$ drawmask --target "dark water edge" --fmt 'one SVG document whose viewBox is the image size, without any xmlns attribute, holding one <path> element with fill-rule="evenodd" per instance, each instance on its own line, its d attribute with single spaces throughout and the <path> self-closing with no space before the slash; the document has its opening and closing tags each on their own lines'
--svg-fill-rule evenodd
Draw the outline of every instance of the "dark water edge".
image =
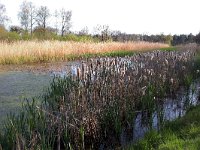
<svg viewBox="0 0 200 150">
<path fill-rule="evenodd" d="M 197 79 L 192 83 L 188 89 L 187 89 L 183 87 L 179 89 L 175 95 L 176 96 L 163 98 L 162 101 L 162 105 L 161 103 L 157 104 L 157 109 L 151 113 L 147 110 L 143 111 L 138 111 L 132 123 L 132 124 L 129 125 L 123 128 L 119 138 L 117 139 L 112 140 L 117 143 L 118 140 L 120 149 L 127 146 L 128 145 L 133 144 L 140 140 L 144 137 L 147 132 L 153 129 L 159 131 L 165 123 L 167 121 L 172 121 L 176 119 L 185 115 L 187 110 L 192 106 L 195 106 L 199 104 L 200 100 L 200 79 Z M 107 141 L 105 142 L 104 142 L 100 145 L 99 150 L 110 149 L 114 149 L 113 146 L 109 147 L 108 141 Z"/>
<path fill-rule="evenodd" d="M 120 145 L 123 147 L 127 145 L 128 144 L 134 143 L 143 138 L 145 134 L 146 133 L 152 129 L 159 130 L 163 126 L 166 121 L 172 121 L 176 119 L 185 115 L 188 108 L 199 104 L 200 88 L 200 79 L 198 79 L 193 82 L 189 88 L 189 89 L 182 88 L 176 93 L 175 98 L 169 98 L 171 97 L 164 98 L 163 103 L 158 106 L 159 110 L 154 111 L 150 116 L 147 111 L 144 111 L 138 112 L 134 120 L 131 128 L 133 129 L 132 132 L 131 132 L 125 128 L 123 129 L 121 134 L 120 137 Z M 148 117 L 151 116 L 150 118 Z"/>
<path fill-rule="evenodd" d="M 171 121 L 177 118 L 185 115 L 186 111 L 189 106 L 196 105 L 199 103 L 199 95 L 200 83 L 200 79 L 194 81 L 191 86 L 190 85 L 189 89 L 182 88 L 178 91 L 177 92 L 175 98 L 168 97 L 161 100 L 164 102 L 162 104 L 158 104 L 159 106 L 159 111 L 155 110 L 150 116 L 148 111 L 138 111 L 135 118 L 132 123 L 128 128 L 124 127 L 121 134 L 119 138 L 120 145 L 123 147 L 129 144 L 137 142 L 138 140 L 143 138 L 146 132 L 147 133 L 150 129 L 154 128 L 153 129 L 159 130 L 163 122 L 167 121 Z M 20 91 L 20 87 L 21 88 L 25 87 L 26 90 L 30 88 L 29 92 L 33 92 L 42 91 L 42 87 L 47 85 L 52 77 L 54 76 L 58 76 L 62 77 L 72 72 L 72 76 L 77 74 L 76 69 L 78 68 L 76 67 L 82 65 L 77 63 L 67 67 L 69 67 L 69 68 L 53 71 L 43 74 L 36 74 L 20 72 L 9 72 L 7 78 L 11 81 L 10 84 L 13 85 L 12 81 L 16 81 L 19 85 L 22 84 L 19 88 L 15 88 Z M 108 144 L 101 143 L 100 149 L 106 149 L 104 146 Z M 7 88 L 9 88 L 4 86 L 4 91 L 8 91 L 12 92 L 12 90 L 7 90 Z M 1 78 L 2 76 L 0 73 L 0 78 L 3 82 L 6 78 Z M 28 86 L 33 85 L 33 89 Z M 13 79 L 9 78 L 9 76 L 14 77 Z M 25 95 L 29 94 L 30 93 L 25 93 Z M 23 84 L 27 84 L 24 87 Z M 162 114 L 162 117 L 159 115 Z M 29 79 L 31 79 L 30 83 Z M 0 99 L 1 101 L 1 96 Z M 151 116 L 150 118 L 148 117 Z"/>
</svg>

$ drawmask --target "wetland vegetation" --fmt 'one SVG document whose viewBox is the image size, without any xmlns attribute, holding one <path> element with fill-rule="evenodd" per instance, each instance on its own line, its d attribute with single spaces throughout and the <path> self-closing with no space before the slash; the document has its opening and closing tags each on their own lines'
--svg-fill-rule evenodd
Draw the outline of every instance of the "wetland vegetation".
<svg viewBox="0 0 200 150">
<path fill-rule="evenodd" d="M 133 55 L 133 53 L 143 51 L 153 50 L 161 48 L 165 48 L 170 47 L 166 44 L 159 43 L 139 42 L 127 42 L 123 43 L 117 42 L 100 42 L 96 43 L 92 42 L 79 42 L 49 41 L 21 41 L 17 42 L 10 43 L 4 42 L 0 42 L 0 65 L 11 64 L 24 64 L 52 62 L 61 61 L 66 61 L 86 58 L 104 56 L 118 56 Z"/>
<path fill-rule="evenodd" d="M 200 107 L 199 105 L 189 109 L 185 116 L 181 118 L 176 119 L 176 120 L 171 122 L 167 122 L 160 132 L 157 132 L 154 130 L 149 131 L 149 133 L 145 135 L 144 139 L 141 140 L 136 144 L 126 147 L 125 149 L 129 150 L 140 149 L 151 149 L 166 150 L 164 149 L 171 150 L 180 150 L 187 149 L 196 150 L 200 149 L 200 119 Z"/>
<path fill-rule="evenodd" d="M 0 124 L 0 150 L 23 150 L 27 149 L 46 150 L 55 150 L 73 149 L 77 150 L 96 149 L 102 150 L 111 149 L 134 149 L 138 150 L 161 149 L 200 149 L 200 108 L 199 104 L 200 98 L 200 45 L 200 33 L 195 34 L 166 35 L 162 33 L 154 35 L 146 34 L 131 34 L 113 30 L 107 25 L 97 25 L 91 33 L 86 26 L 81 31 L 72 31 L 72 11 L 63 9 L 56 10 L 54 14 L 45 6 L 36 6 L 31 2 L 26 0 L 21 3 L 18 16 L 21 26 L 8 26 L 9 18 L 6 13 L 5 5 L 0 3 Z"/>
<path fill-rule="evenodd" d="M 142 114 L 142 118 L 147 126 L 147 131 L 153 129 L 153 114 L 157 112 L 158 127 L 159 131 L 165 124 L 166 119 L 164 115 L 164 104 L 167 97 L 176 97 L 176 92 L 183 86 L 186 92 L 194 80 L 198 78 L 199 74 L 199 53 L 196 48 L 192 50 L 170 51 L 154 51 L 136 54 L 132 56 L 120 57 L 107 57 L 88 59 L 76 66 L 69 72 L 62 77 L 55 77 L 51 83 L 49 88 L 42 97 L 42 103 L 38 103 L 37 98 L 29 99 L 23 106 L 18 115 L 10 115 L 4 125 L 4 132 L 1 133 L 1 144 L 4 149 L 8 149 L 17 148 L 22 149 L 26 148 L 53 149 L 106 149 L 122 147 L 122 134 L 124 131 L 133 132 L 134 127 L 137 116 Z M 188 109 L 192 102 L 186 98 L 184 101 L 184 109 Z M 130 143 L 136 139 L 131 134 L 125 144 Z"/>
</svg>

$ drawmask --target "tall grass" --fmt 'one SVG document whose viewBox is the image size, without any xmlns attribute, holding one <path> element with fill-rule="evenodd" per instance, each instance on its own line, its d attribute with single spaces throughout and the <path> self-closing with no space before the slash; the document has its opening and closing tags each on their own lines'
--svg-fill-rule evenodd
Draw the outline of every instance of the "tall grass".
<svg viewBox="0 0 200 150">
<path fill-rule="evenodd" d="M 156 43 L 140 42 L 127 42 L 123 43 L 115 42 L 96 43 L 92 42 L 75 42 L 53 41 L 19 41 L 17 42 L 8 43 L 6 42 L 0 42 L 0 64 L 12 64 L 33 63 L 40 62 L 61 61 L 75 59 L 86 56 L 89 56 L 89 54 L 105 54 L 111 52 L 111 53 L 115 52 L 124 51 L 139 51 L 157 49 L 165 47 L 169 47 L 168 46 L 167 44 Z"/>
<path fill-rule="evenodd" d="M 18 148 L 23 149 L 97 149 L 102 146 L 104 148 L 112 148 L 120 145 L 120 135 L 124 127 L 131 130 L 133 121 L 138 111 L 144 111 L 147 116 L 152 116 L 152 112 L 156 111 L 162 103 L 163 96 L 169 95 L 173 95 L 182 84 L 187 86 L 188 82 L 187 77 L 191 75 L 194 78 L 197 72 L 194 65 L 195 61 L 195 51 L 174 51 L 166 52 L 156 51 L 139 54 L 129 57 L 119 58 L 102 58 L 90 59 L 80 65 L 76 70 L 76 74 L 70 74 L 63 78 L 54 78 L 49 89 L 43 97 L 42 104 L 37 104 L 36 100 L 30 101 L 25 105 L 18 116 L 10 116 L 5 125 L 4 131 L 0 136 L 0 144 L 6 149 Z M 151 128 L 152 117 L 150 117 L 149 123 Z"/>
</svg>

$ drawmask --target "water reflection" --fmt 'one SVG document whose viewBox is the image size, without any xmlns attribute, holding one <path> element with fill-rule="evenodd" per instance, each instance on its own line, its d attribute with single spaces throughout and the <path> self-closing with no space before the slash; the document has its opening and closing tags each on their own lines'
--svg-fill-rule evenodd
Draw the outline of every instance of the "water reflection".
<svg viewBox="0 0 200 150">
<path fill-rule="evenodd" d="M 151 129 L 154 129 L 159 130 L 162 124 L 166 121 L 171 121 L 175 119 L 184 115 L 185 115 L 187 109 L 188 107 L 197 105 L 199 102 L 199 97 L 200 81 L 198 80 L 197 80 L 190 86 L 189 90 L 186 90 L 182 89 L 176 93 L 176 99 L 169 98 L 165 98 L 163 104 L 159 104 L 158 108 L 160 109 L 159 111 L 155 111 L 151 114 L 148 114 L 151 112 L 146 111 L 142 111 L 137 113 L 135 120 L 133 122 L 133 131 L 131 136 L 130 138 L 130 133 L 125 132 L 128 130 L 123 129 L 122 132 L 120 139 L 121 141 L 121 145 L 124 146 L 131 141 L 131 142 L 135 142 L 140 139 L 144 137 L 145 133 Z"/>
</svg>

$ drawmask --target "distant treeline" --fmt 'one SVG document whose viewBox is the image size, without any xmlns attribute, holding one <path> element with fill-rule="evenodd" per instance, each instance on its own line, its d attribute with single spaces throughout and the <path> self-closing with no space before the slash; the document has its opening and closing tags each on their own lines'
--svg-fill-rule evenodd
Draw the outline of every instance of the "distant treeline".
<svg viewBox="0 0 200 150">
<path fill-rule="evenodd" d="M 115 41 L 140 41 L 157 42 L 170 44 L 174 46 L 174 45 L 178 45 L 192 43 L 200 43 L 200 33 L 196 35 L 194 35 L 191 33 L 188 35 L 183 34 L 179 35 L 167 35 L 161 34 L 157 35 L 153 35 L 135 34 L 130 34 L 122 33 L 118 32 L 118 34 L 114 34 L 112 35 L 112 39 Z"/>
<path fill-rule="evenodd" d="M 35 27 L 32 34 L 26 31 L 22 28 L 18 26 L 11 26 L 9 31 L 7 30 L 2 26 L 0 26 L 0 40 L 6 41 L 27 40 L 35 40 L 33 39 L 40 40 L 50 40 L 71 41 L 83 42 L 88 41 L 99 42 L 114 41 L 118 42 L 137 41 L 142 41 L 153 42 L 166 43 L 174 46 L 177 45 L 192 43 L 196 43 L 200 44 L 200 33 L 196 35 L 191 34 L 187 35 L 183 34 L 179 35 L 166 35 L 162 34 L 156 35 L 134 34 L 121 33 L 120 31 L 115 32 L 117 31 L 104 30 L 98 33 L 94 34 L 90 34 L 87 32 L 79 31 L 81 32 L 70 32 L 62 36 L 62 35 L 58 34 L 54 28 L 49 27 L 45 28 L 41 27 Z"/>
<path fill-rule="evenodd" d="M 108 25 L 97 25 L 92 33 L 89 33 L 87 26 L 80 30 L 81 31 L 73 32 L 71 30 L 72 25 L 71 21 L 72 15 L 72 11 L 63 9 L 57 10 L 51 13 L 47 6 L 36 7 L 32 2 L 25 0 L 21 4 L 17 15 L 21 26 L 10 26 L 9 29 L 5 29 L 5 26 L 8 26 L 9 18 L 6 14 L 6 6 L 0 3 L 0 41 L 30 40 L 34 39 L 41 40 L 55 40 L 70 41 L 68 40 L 77 41 L 92 41 L 96 42 L 107 41 L 116 41 L 120 42 L 133 41 L 141 41 L 156 42 L 165 43 L 173 45 L 177 45 L 191 43 L 200 43 L 200 33 L 196 35 L 191 34 L 187 35 L 182 34 L 180 35 L 166 35 L 162 34 L 156 35 L 134 34 L 129 34 L 111 30 Z"/>
</svg>

